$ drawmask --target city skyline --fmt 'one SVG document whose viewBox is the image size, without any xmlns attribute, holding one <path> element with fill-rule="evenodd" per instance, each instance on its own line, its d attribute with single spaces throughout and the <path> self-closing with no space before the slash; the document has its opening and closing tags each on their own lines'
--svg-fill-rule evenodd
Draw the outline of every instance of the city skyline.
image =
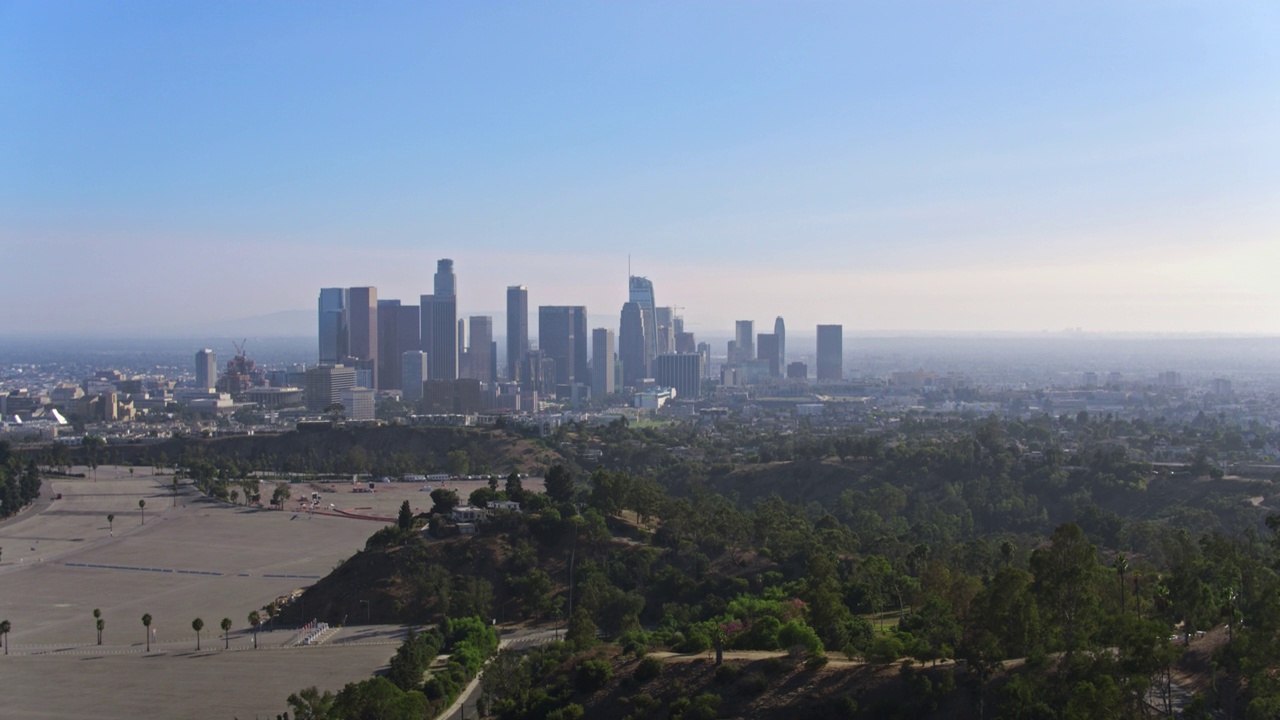
<svg viewBox="0 0 1280 720">
<path fill-rule="evenodd" d="M 1 116 L 0 250 L 14 272 L 0 289 L 0 301 L 20 310 L 0 318 L 0 334 L 121 334 L 187 328 L 311 306 L 314 288 L 376 285 L 386 297 L 417 298 L 437 257 L 484 270 L 457 291 L 460 313 L 498 310 L 507 284 L 543 288 L 538 303 L 614 309 L 630 255 L 634 274 L 656 279 L 660 298 L 680 298 L 705 328 L 782 315 L 797 328 L 842 321 L 848 331 L 1043 331 L 1280 333 L 1280 291 L 1269 275 L 1280 259 L 1275 201 L 1280 192 L 1280 55 L 1273 38 L 1280 10 L 1266 3 L 862 4 L 849 3 L 624 5 L 581 3 L 487 9 L 391 2 L 355 15 L 332 5 L 254 4 L 229 12 L 218 2 L 165 5 L 12 3 L 0 24 L 0 105 L 14 110 Z"/>
</svg>

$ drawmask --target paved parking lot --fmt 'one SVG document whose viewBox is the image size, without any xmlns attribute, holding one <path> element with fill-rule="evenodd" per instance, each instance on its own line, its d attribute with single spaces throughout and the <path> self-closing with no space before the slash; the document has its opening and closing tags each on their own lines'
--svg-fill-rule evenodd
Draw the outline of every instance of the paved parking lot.
<svg viewBox="0 0 1280 720">
<path fill-rule="evenodd" d="M 260 634 L 260 650 L 252 651 L 246 615 L 277 597 L 315 582 L 360 548 L 381 523 L 340 517 L 294 513 L 292 501 L 285 512 L 228 505 L 204 498 L 185 487 L 174 497 L 171 475 L 152 476 L 150 468 L 97 468 L 96 478 L 46 478 L 46 494 L 63 494 L 0 526 L 0 618 L 12 622 L 9 657 L 0 657 L 5 681 L 4 718 L 271 717 L 285 710 L 286 695 L 310 684 L 337 691 L 344 683 L 365 678 L 387 662 L 398 642 L 399 628 L 349 626 L 318 647 L 287 647 L 294 633 L 286 630 Z M 403 499 L 424 510 L 430 507 L 429 494 L 403 483 L 379 485 L 377 493 L 326 492 L 323 502 L 351 512 L 394 517 Z M 144 612 L 153 615 L 154 652 L 145 655 Z M 106 623 L 102 647 L 97 645 L 92 609 L 100 608 Z M 224 651 L 219 622 L 225 617 L 232 619 L 231 651 Z M 202 652 L 196 653 L 192 619 L 204 619 Z M 293 485 L 294 498 L 310 490 L 304 485 Z M 145 523 L 137 500 L 146 500 Z M 270 498 L 271 485 L 263 485 L 263 498 Z"/>
</svg>

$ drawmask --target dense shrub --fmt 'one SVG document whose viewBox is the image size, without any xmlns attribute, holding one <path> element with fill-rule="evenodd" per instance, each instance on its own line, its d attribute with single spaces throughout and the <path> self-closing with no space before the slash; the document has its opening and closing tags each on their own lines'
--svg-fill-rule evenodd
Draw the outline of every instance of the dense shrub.
<svg viewBox="0 0 1280 720">
<path fill-rule="evenodd" d="M 583 694 L 588 695 L 605 686 L 613 676 L 612 666 L 606 660 L 595 659 L 582 662 L 575 671 L 574 684 L 577 690 Z"/>
<path fill-rule="evenodd" d="M 561 708 L 557 709 L 545 715 L 547 720 L 579 720 L 585 716 L 585 711 L 582 705 L 575 703 L 571 703 Z"/>
<path fill-rule="evenodd" d="M 761 693 L 768 689 L 768 681 L 762 673 L 757 671 L 746 674 L 740 681 L 739 686 L 740 690 L 745 694 L 752 695 L 756 695 Z"/>
<path fill-rule="evenodd" d="M 739 678 L 743 671 L 739 665 L 729 663 L 720 665 L 716 668 L 714 676 L 717 683 L 722 684 L 730 684 Z"/>
<path fill-rule="evenodd" d="M 661 674 L 663 665 L 662 661 L 656 658 L 649 656 L 645 656 L 639 662 L 633 675 L 634 678 L 637 682 L 644 683 L 656 678 Z"/>
<path fill-rule="evenodd" d="M 704 693 L 692 699 L 685 697 L 681 697 L 671 703 L 669 710 L 669 717 L 673 720 L 714 720 L 718 717 L 721 700 L 721 696 L 711 693 Z"/>
<path fill-rule="evenodd" d="M 786 649 L 800 648 L 804 652 L 810 654 L 822 653 L 824 648 L 822 642 L 814 631 L 802 622 L 798 620 L 792 620 L 783 625 L 778 634 L 778 642 L 780 647 Z"/>
</svg>

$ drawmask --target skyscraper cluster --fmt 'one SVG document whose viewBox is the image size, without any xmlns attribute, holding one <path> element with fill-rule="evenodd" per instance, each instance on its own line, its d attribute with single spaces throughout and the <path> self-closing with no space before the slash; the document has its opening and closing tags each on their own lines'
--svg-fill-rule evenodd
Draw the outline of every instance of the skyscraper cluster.
<svg viewBox="0 0 1280 720">
<path fill-rule="evenodd" d="M 698 397 L 710 376 L 711 347 L 686 330 L 677 306 L 658 306 L 653 281 L 629 274 L 626 299 L 621 308 L 617 328 L 589 328 L 587 308 L 581 305 L 545 305 L 537 307 L 537 343 L 530 343 L 529 288 L 520 284 L 506 287 L 505 351 L 499 354 L 492 316 L 458 317 L 458 280 L 451 259 L 438 260 L 431 294 L 420 295 L 417 305 L 379 298 L 376 287 L 322 288 L 318 300 L 319 359 L 322 366 L 341 368 L 342 383 L 324 382 L 331 395 L 351 387 L 401 391 L 404 402 L 447 408 L 475 397 L 488 397 L 500 407 L 520 406 L 519 398 L 534 393 L 573 402 L 610 395 L 620 389 L 675 388 L 678 397 Z M 732 386 L 772 378 L 806 378 L 804 363 L 787 363 L 786 323 L 778 316 L 770 333 L 756 334 L 753 320 L 737 320 L 721 371 L 721 382 Z M 818 326 L 817 380 L 838 380 L 842 376 L 842 331 L 839 325 Z"/>
</svg>

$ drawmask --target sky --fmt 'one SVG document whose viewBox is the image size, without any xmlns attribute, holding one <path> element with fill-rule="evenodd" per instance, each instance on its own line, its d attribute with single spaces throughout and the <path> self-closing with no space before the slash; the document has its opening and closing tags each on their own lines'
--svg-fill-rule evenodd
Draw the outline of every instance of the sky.
<svg viewBox="0 0 1280 720">
<path fill-rule="evenodd" d="M 139 328 L 174 328 L 315 306 L 319 287 L 376 285 L 381 297 L 410 301 L 429 291 L 437 257 L 455 259 L 461 313 L 501 311 L 507 284 L 528 285 L 531 304 L 585 304 L 593 315 L 616 315 L 626 297 L 626 268 L 653 280 L 658 304 L 681 306 L 691 331 L 724 335 L 736 320 L 786 317 L 789 330 L 836 322 L 853 331 L 1058 331 L 1280 334 L 1280 19 L 1273 2 L 995 2 L 204 2 L 0 2 L 0 334 L 126 333 Z"/>
</svg>

